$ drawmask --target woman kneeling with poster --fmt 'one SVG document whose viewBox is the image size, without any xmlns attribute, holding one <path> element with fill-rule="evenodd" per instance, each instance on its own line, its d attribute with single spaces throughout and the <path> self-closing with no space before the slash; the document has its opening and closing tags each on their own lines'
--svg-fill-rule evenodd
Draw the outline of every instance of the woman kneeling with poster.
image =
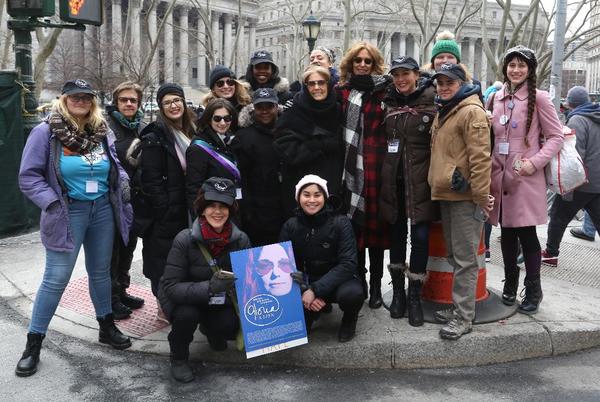
<svg viewBox="0 0 600 402">
<path fill-rule="evenodd" d="M 174 379 L 183 382 L 191 382 L 194 378 L 192 370 L 188 364 L 189 346 L 193 339 L 194 333 L 199 324 L 202 333 L 206 336 L 211 349 L 220 351 L 227 348 L 227 340 L 235 340 L 239 327 L 239 320 L 233 304 L 233 290 L 235 278 L 231 270 L 230 253 L 250 247 L 249 238 L 229 220 L 237 208 L 235 186 L 230 179 L 212 177 L 202 184 L 194 204 L 195 211 L 198 217 L 194 222 L 191 229 L 185 229 L 175 237 L 159 287 L 159 301 L 172 326 L 171 331 L 168 336 L 171 356 L 171 372 Z"/>
<path fill-rule="evenodd" d="M 302 291 L 302 301 L 305 311 L 306 327 L 309 332 L 312 323 L 328 303 L 338 303 L 344 313 L 338 336 L 339 342 L 347 342 L 354 337 L 358 315 L 364 300 L 363 289 L 358 275 L 356 242 L 350 220 L 345 216 L 337 214 L 325 203 L 328 196 L 327 181 L 316 175 L 305 175 L 295 187 L 295 197 L 300 207 L 296 211 L 296 216 L 291 218 L 284 224 L 280 236 L 280 242 L 291 240 L 293 247 L 298 271 L 291 274 L 295 281 L 300 284 Z"/>
</svg>

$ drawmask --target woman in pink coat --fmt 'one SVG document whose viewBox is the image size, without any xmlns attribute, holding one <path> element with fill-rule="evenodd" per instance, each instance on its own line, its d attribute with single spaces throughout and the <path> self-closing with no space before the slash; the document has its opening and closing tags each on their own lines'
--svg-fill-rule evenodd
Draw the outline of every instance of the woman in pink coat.
<svg viewBox="0 0 600 402">
<path fill-rule="evenodd" d="M 492 110 L 493 116 L 492 120 L 495 139 L 493 154 L 491 192 L 496 201 L 489 218 L 493 225 L 501 224 L 501 245 L 504 263 L 505 281 L 502 299 L 506 305 L 515 304 L 520 270 L 517 266 L 518 244 L 522 244 L 526 274 L 524 282 L 525 294 L 518 311 L 525 314 L 535 314 L 543 297 L 540 282 L 541 248 L 536 232 L 536 226 L 547 222 L 546 197 L 546 187 L 544 167 L 561 148 L 564 138 L 561 125 L 548 93 L 536 89 L 536 76 L 537 60 L 533 51 L 520 45 L 508 50 L 503 61 L 504 87 L 491 98 L 488 108 Z"/>
</svg>

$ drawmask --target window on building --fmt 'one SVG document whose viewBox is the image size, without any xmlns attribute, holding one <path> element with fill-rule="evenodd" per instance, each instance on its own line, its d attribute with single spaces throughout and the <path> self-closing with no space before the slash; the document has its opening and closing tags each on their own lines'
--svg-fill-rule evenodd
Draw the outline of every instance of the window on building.
<svg viewBox="0 0 600 402">
<path fill-rule="evenodd" d="M 273 43 L 273 40 L 272 36 L 269 40 L 269 43 L 272 47 Z"/>
<path fill-rule="evenodd" d="M 264 47 L 266 43 L 266 39 L 264 37 L 262 40 L 262 46 Z"/>
<path fill-rule="evenodd" d="M 492 11 L 492 19 L 495 20 L 497 19 L 497 11 Z"/>
<path fill-rule="evenodd" d="M 518 13 L 518 18 L 520 21 L 523 17 L 523 13 Z"/>
<path fill-rule="evenodd" d="M 270 18 L 272 21 L 273 17 L 273 11 L 271 11 L 270 14 Z"/>
<path fill-rule="evenodd" d="M 341 31 L 335 31 L 334 36 L 335 39 L 340 39 L 341 37 Z"/>
<path fill-rule="evenodd" d="M 196 68 L 192 68 L 192 77 L 193 79 L 197 79 L 198 77 L 198 69 Z"/>
</svg>

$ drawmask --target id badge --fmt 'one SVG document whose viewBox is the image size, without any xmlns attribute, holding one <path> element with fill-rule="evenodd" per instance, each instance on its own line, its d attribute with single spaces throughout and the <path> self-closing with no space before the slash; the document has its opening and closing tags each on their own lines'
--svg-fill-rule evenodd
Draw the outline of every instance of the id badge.
<svg viewBox="0 0 600 402">
<path fill-rule="evenodd" d="M 211 305 L 221 305 L 225 304 L 226 294 L 225 292 L 222 292 L 215 294 L 209 298 L 209 300 L 208 304 Z"/>
<path fill-rule="evenodd" d="M 242 199 L 242 189 L 240 188 L 236 188 L 236 199 Z"/>
<path fill-rule="evenodd" d="M 388 153 L 397 153 L 399 148 L 399 140 L 393 140 L 388 142 Z"/>
<path fill-rule="evenodd" d="M 90 194 L 97 193 L 98 193 L 98 181 L 94 180 L 86 180 L 85 189 L 86 193 Z"/>
<path fill-rule="evenodd" d="M 507 142 L 502 142 L 498 144 L 499 150 L 500 151 L 498 151 L 500 155 L 508 155 L 509 153 L 509 143 Z"/>
</svg>

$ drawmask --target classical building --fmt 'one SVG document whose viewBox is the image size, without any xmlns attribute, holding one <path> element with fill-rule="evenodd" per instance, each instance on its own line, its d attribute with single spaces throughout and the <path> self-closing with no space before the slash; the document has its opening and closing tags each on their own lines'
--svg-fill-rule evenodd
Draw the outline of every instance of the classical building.
<svg viewBox="0 0 600 402">
<path fill-rule="evenodd" d="M 600 37 L 597 37 L 590 42 L 586 48 L 587 52 L 587 72 L 586 87 L 590 93 L 600 93 Z M 597 9 L 592 15 L 590 19 L 590 28 L 595 27 L 600 27 L 600 10 Z"/>
<path fill-rule="evenodd" d="M 561 98 L 566 98 L 569 89 L 575 86 L 586 86 L 587 69 L 586 56 L 587 52 L 583 46 L 573 52 L 563 63 L 561 86 Z M 580 44 L 580 40 L 574 41 L 565 48 L 565 54 L 570 52 Z"/>
<path fill-rule="evenodd" d="M 307 1 L 295 0 L 268 0 L 261 2 L 256 37 L 257 41 L 256 46 L 271 51 L 282 72 L 290 79 L 294 79 L 306 62 L 307 46 L 302 34 L 301 21 L 312 11 L 321 22 L 321 32 L 316 45 L 323 45 L 335 50 L 338 61 L 341 57 L 344 37 L 344 1 L 336 0 Z M 429 54 L 425 55 L 419 47 L 421 32 L 406 2 L 390 2 L 385 3 L 392 7 L 404 7 L 379 14 L 360 14 L 355 17 L 352 27 L 350 43 L 360 40 L 366 40 L 376 45 L 383 53 L 388 64 L 394 58 L 400 55 L 410 55 L 424 63 L 428 62 Z M 457 38 L 461 45 L 462 62 L 466 64 L 476 78 L 487 85 L 496 80 L 483 52 L 481 20 L 479 11 L 475 16 L 468 20 Z M 495 1 L 488 1 L 487 8 L 486 23 L 490 45 L 495 46 L 499 36 L 502 12 Z M 453 30 L 464 1 L 450 0 L 447 6 L 445 16 L 439 30 Z M 521 20 L 528 9 L 528 5 L 517 5 L 513 3 L 511 7 L 512 18 L 516 21 Z M 432 20 L 437 21 L 442 12 L 442 1 L 437 1 L 430 11 Z M 510 37 L 511 32 L 509 28 L 505 33 L 506 38 Z"/>
</svg>

